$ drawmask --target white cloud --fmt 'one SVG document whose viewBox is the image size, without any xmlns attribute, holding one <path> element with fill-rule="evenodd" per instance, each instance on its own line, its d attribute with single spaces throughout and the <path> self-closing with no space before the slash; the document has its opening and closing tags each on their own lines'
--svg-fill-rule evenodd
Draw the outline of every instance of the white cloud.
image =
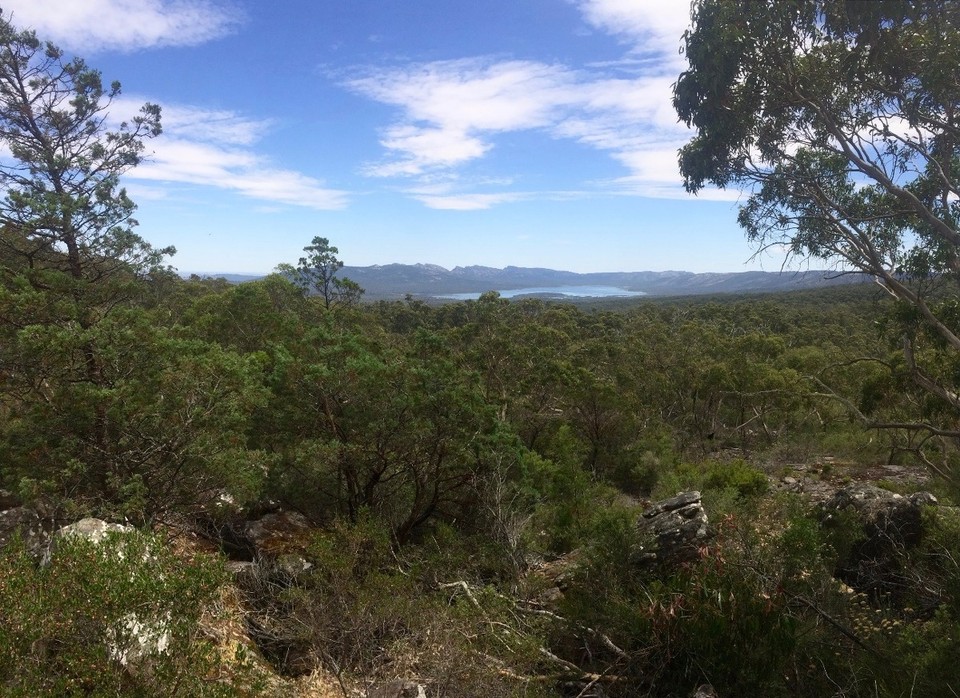
<svg viewBox="0 0 960 698">
<path fill-rule="evenodd" d="M 447 127 L 427 128 L 406 124 L 398 124 L 387 130 L 381 144 L 390 151 L 402 153 L 406 157 L 390 162 L 371 165 L 365 168 L 365 172 L 370 175 L 383 177 L 420 174 L 435 166 L 452 166 L 481 156 L 489 149 L 489 145 L 456 129 Z"/>
<path fill-rule="evenodd" d="M 505 192 L 483 193 L 475 192 L 465 193 L 464 189 L 489 186 L 508 185 L 513 183 L 509 180 L 476 179 L 466 182 L 456 174 L 451 173 L 447 176 L 440 174 L 419 177 L 415 184 L 402 188 L 401 192 L 422 203 L 429 208 L 441 210 L 456 210 L 461 211 L 486 209 L 498 204 L 519 200 L 528 196 L 517 192 Z"/>
<path fill-rule="evenodd" d="M 349 88 L 383 102 L 404 108 L 410 120 L 445 124 L 454 129 L 467 127 L 498 131 L 535 127 L 549 120 L 548 104 L 541 97 L 562 88 L 568 79 L 567 70 L 532 61 L 509 61 L 493 62 L 480 59 L 465 59 L 450 61 L 439 61 L 371 75 L 346 82 Z"/>
<path fill-rule="evenodd" d="M 587 71 L 529 61 L 494 61 L 487 58 L 412 65 L 371 74 L 344 83 L 349 89 L 398 109 L 398 121 L 386 128 L 380 141 L 386 151 L 385 160 L 365 166 L 364 173 L 371 176 L 429 178 L 450 174 L 470 162 L 485 157 L 494 149 L 497 135 L 519 131 L 538 131 L 556 139 L 570 139 L 608 154 L 626 167 L 630 179 L 661 191 L 673 186 L 679 196 L 686 196 L 680 186 L 676 152 L 686 139 L 686 129 L 678 124 L 670 103 L 672 76 L 610 77 L 605 71 Z M 408 189 L 414 197 L 432 207 L 474 209 L 516 199 L 505 193 L 428 193 Z"/>
<path fill-rule="evenodd" d="M 676 68 L 684 64 L 679 52 L 682 34 L 690 24 L 690 3 L 684 0 L 571 0 L 579 9 L 588 23 L 600 30 L 618 37 L 632 44 L 637 51 L 660 54 L 661 63 L 660 70 L 667 73 L 675 72 Z"/>
<path fill-rule="evenodd" d="M 165 46 L 197 45 L 223 36 L 233 31 L 245 19 L 238 6 L 219 0 L 3 0 L 3 10 L 16 26 L 34 29 L 42 39 L 50 40 L 69 48 L 82 51 L 113 50 L 129 51 Z"/>
<path fill-rule="evenodd" d="M 569 91 L 573 78 L 566 69 L 529 61 L 509 61 L 493 62 L 481 59 L 467 59 L 452 61 L 440 61 L 373 73 L 344 83 L 348 88 L 382 103 L 399 107 L 404 115 L 401 121 L 385 130 L 381 143 L 392 155 L 388 162 L 367 166 L 366 173 L 376 176 L 389 176 L 421 174 L 435 168 L 460 164 L 485 155 L 493 145 L 482 135 L 545 127 L 552 123 L 554 109 L 570 99 Z"/>
<path fill-rule="evenodd" d="M 513 192 L 502 192 L 498 193 L 469 193 L 445 195 L 414 195 L 414 197 L 429 208 L 443 210 L 467 211 L 488 209 L 495 205 L 515 201 L 529 197 L 525 194 Z"/>
<path fill-rule="evenodd" d="M 271 126 L 269 121 L 251 119 L 227 110 L 205 110 L 197 106 L 162 106 L 163 134 L 148 143 L 148 155 L 145 161 L 126 175 L 127 180 L 178 183 L 213 187 L 234 191 L 246 197 L 263 201 L 324 210 L 345 208 L 348 196 L 345 191 L 327 188 L 322 181 L 298 172 L 277 167 L 253 148 Z M 110 119 L 116 123 L 136 113 L 143 101 L 129 96 L 113 102 Z"/>
<path fill-rule="evenodd" d="M 210 110 L 189 106 L 163 106 L 162 111 L 162 123 L 165 131 L 175 133 L 189 132 L 193 138 L 204 141 L 229 145 L 253 145 L 274 125 L 272 121 L 251 119 L 226 110 Z M 126 98 L 124 102 L 132 102 Z"/>
</svg>

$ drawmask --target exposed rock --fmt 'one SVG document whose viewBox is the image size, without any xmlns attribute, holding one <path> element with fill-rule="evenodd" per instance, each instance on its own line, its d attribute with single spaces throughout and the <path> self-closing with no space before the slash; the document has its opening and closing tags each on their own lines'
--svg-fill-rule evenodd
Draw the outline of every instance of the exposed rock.
<svg viewBox="0 0 960 698">
<path fill-rule="evenodd" d="M 135 530 L 132 526 L 106 522 L 102 520 L 93 518 L 86 518 L 59 529 L 54 535 L 54 539 L 69 536 L 77 536 L 95 543 L 103 541 L 110 532 L 131 533 Z"/>
<path fill-rule="evenodd" d="M 838 490 L 822 507 L 825 521 L 842 511 L 854 512 L 867 538 L 878 542 L 910 546 L 918 544 L 922 536 L 922 507 L 936 505 L 937 498 L 929 492 L 919 492 L 906 497 L 870 484 L 856 484 Z"/>
<path fill-rule="evenodd" d="M 426 693 L 424 687 L 417 683 L 410 681 L 398 680 L 387 684 L 370 689 L 367 693 L 367 698 L 426 698 Z"/>
<path fill-rule="evenodd" d="M 142 615 L 136 612 L 131 612 L 122 617 L 119 627 L 109 633 L 107 639 L 109 654 L 134 674 L 144 670 L 149 671 L 148 657 L 164 653 L 169 649 L 172 638 L 169 628 L 171 616 Z M 94 518 L 86 518 L 60 529 L 53 534 L 43 564 L 57 564 L 55 555 L 58 542 L 68 538 L 80 538 L 98 545 L 104 541 L 111 533 L 134 534 L 137 530 L 131 526 L 105 522 Z M 145 558 L 142 564 L 147 565 L 151 559 Z M 124 550 L 120 549 L 116 553 L 123 556 Z"/>
<path fill-rule="evenodd" d="M 18 531 L 27 549 L 35 554 L 41 551 L 46 544 L 47 535 L 42 526 L 41 519 L 35 510 L 26 507 L 18 506 L 0 511 L 0 549 L 6 547 L 14 537 Z"/>
<path fill-rule="evenodd" d="M 163 654 L 168 651 L 172 638 L 169 629 L 170 617 L 146 619 L 141 618 L 137 613 L 130 613 L 122 618 L 122 631 L 112 638 L 108 649 L 111 657 L 130 669 L 135 669 L 151 656 Z"/>
<path fill-rule="evenodd" d="M 846 554 L 838 562 L 836 573 L 839 579 L 859 591 L 870 593 L 895 593 L 909 584 L 903 556 L 904 551 L 919 544 L 923 536 L 923 507 L 937 505 L 937 499 L 927 491 L 904 496 L 870 484 L 857 484 L 840 489 L 821 506 L 821 520 L 825 527 L 850 525 L 850 515 L 859 529 L 857 537 Z"/>
<path fill-rule="evenodd" d="M 538 602 L 550 605 L 555 605 L 561 601 L 580 567 L 583 556 L 583 549 L 577 549 L 552 560 L 538 560 L 529 562 L 529 570 L 538 580 L 542 580 L 542 589 L 537 596 Z"/>
<path fill-rule="evenodd" d="M 246 620 L 249 634 L 265 657 L 279 673 L 288 676 L 302 676 L 318 669 L 322 664 L 310 638 L 304 635 L 302 624 L 295 622 L 273 607 L 270 600 L 279 588 L 293 586 L 299 577 L 313 567 L 304 555 L 314 532 L 308 520 L 298 513 L 281 511 L 267 514 L 257 520 L 248 522 L 244 528 L 244 534 L 253 553 L 252 563 L 233 563 L 234 578 L 246 597 L 250 608 Z"/>
<path fill-rule="evenodd" d="M 637 529 L 639 542 L 633 553 L 634 560 L 640 564 L 667 563 L 671 564 L 694 560 L 707 537 L 707 515 L 703 508 L 700 491 L 689 491 L 656 503 L 646 510 L 637 522 Z"/>
<path fill-rule="evenodd" d="M 131 533 L 136 530 L 131 526 L 110 523 L 94 518 L 86 518 L 61 528 L 52 535 L 49 545 L 43 560 L 44 564 L 49 564 L 51 557 L 55 551 L 58 541 L 64 538 L 73 537 L 78 537 L 97 544 L 103 541 L 110 532 L 125 533 Z"/>
<path fill-rule="evenodd" d="M 246 536 L 258 557 L 277 558 L 285 554 L 302 552 L 308 541 L 313 529 L 308 520 L 297 512 L 280 511 L 267 514 L 258 520 L 247 522 L 245 529 Z"/>
<path fill-rule="evenodd" d="M 235 578 L 240 579 L 250 575 L 254 574 L 258 564 L 250 561 L 228 561 L 225 566 L 228 573 L 229 573 Z"/>
<path fill-rule="evenodd" d="M 938 500 L 932 493 L 923 491 L 910 494 L 907 499 L 912 503 L 919 506 L 934 506 L 938 505 Z"/>
<path fill-rule="evenodd" d="M 780 482 L 780 487 L 785 490 L 791 492 L 802 492 L 804 489 L 804 483 L 796 478 L 789 476 L 784 476 Z"/>
<path fill-rule="evenodd" d="M 717 693 L 711 684 L 701 684 L 695 691 L 690 698 L 718 698 Z"/>
<path fill-rule="evenodd" d="M 259 519 L 246 524 L 244 531 L 252 549 L 254 560 L 261 568 L 258 573 L 272 578 L 273 583 L 289 584 L 298 576 L 310 569 L 312 565 L 304 556 L 314 530 L 308 520 L 303 516 L 294 512 L 280 511 L 268 514 Z"/>
</svg>

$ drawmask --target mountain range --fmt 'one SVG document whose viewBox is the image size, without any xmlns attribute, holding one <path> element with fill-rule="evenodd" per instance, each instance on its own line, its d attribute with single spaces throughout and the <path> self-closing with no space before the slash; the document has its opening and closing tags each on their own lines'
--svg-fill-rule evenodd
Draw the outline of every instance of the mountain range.
<svg viewBox="0 0 960 698">
<path fill-rule="evenodd" d="M 749 293 L 786 291 L 861 282 L 864 277 L 857 275 L 839 275 L 835 272 L 817 270 L 774 272 L 754 271 L 722 273 L 698 273 L 679 271 L 610 272 L 580 273 L 548 269 L 508 266 L 502 269 L 483 266 L 456 267 L 450 270 L 433 264 L 388 264 L 368 266 L 344 266 L 338 275 L 355 281 L 366 291 L 365 300 L 401 298 L 408 294 L 417 297 L 440 297 L 457 294 L 553 287 L 606 286 L 658 296 L 668 296 L 725 293 Z M 215 274 L 234 282 L 253 280 L 261 277 L 233 274 Z"/>
<path fill-rule="evenodd" d="M 365 289 L 367 298 L 402 297 L 406 294 L 430 297 L 464 293 L 480 293 L 485 291 L 553 287 L 608 286 L 660 296 L 723 293 L 766 292 L 794 290 L 861 281 L 862 277 L 854 275 L 839 276 L 834 272 L 819 271 L 775 272 L 754 271 L 734 273 L 700 273 L 669 271 L 579 273 L 541 268 L 529 268 L 509 266 L 502 269 L 482 266 L 455 267 L 451 270 L 431 264 L 390 264 L 361 267 L 344 267 L 339 275 L 352 279 Z"/>
</svg>

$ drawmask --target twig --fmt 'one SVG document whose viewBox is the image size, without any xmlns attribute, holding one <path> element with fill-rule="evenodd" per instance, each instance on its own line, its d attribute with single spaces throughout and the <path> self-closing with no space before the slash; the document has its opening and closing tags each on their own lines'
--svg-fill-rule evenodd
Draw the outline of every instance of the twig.
<svg viewBox="0 0 960 698">
<path fill-rule="evenodd" d="M 466 581 L 461 580 L 454 582 L 439 584 L 440 588 L 447 588 L 458 587 L 462 589 L 468 598 L 476 608 L 480 609 L 481 607 L 479 603 L 472 593 Z"/>
</svg>

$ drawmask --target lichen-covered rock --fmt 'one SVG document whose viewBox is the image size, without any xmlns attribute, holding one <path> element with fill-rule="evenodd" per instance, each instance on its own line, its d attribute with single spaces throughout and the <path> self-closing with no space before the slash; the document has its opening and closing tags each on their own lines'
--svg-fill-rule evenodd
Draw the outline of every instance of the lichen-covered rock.
<svg viewBox="0 0 960 698">
<path fill-rule="evenodd" d="M 315 531 L 306 518 L 295 512 L 277 511 L 245 524 L 243 531 L 254 561 L 235 564 L 231 567 L 236 583 L 246 597 L 249 608 L 246 619 L 248 634 L 263 655 L 279 673 L 288 676 L 303 676 L 317 670 L 321 665 L 321 658 L 301 623 L 276 610 L 272 601 L 278 589 L 297 585 L 300 577 L 314 567 L 305 554 Z"/>
<path fill-rule="evenodd" d="M 102 542 L 110 532 L 125 533 L 132 533 L 135 529 L 131 526 L 107 522 L 94 518 L 86 518 L 61 528 L 54 535 L 54 540 L 61 537 L 72 536 L 77 536 L 95 543 Z"/>
<path fill-rule="evenodd" d="M 15 495 L 8 490 L 0 489 L 0 511 L 6 510 L 22 506 L 21 500 Z"/>
<path fill-rule="evenodd" d="M 638 544 L 633 552 L 633 559 L 641 565 L 682 563 L 696 559 L 708 535 L 708 518 L 702 504 L 700 491 L 689 491 L 656 503 L 647 509 L 637 521 Z"/>
<path fill-rule="evenodd" d="M 912 546 L 919 543 L 923 534 L 922 513 L 923 506 L 935 506 L 938 500 L 930 492 L 919 492 L 906 497 L 870 484 L 856 484 L 838 490 L 821 508 L 823 521 L 829 521 L 841 512 L 852 512 L 860 524 L 867 539 L 883 546 L 890 544 Z"/>
<path fill-rule="evenodd" d="M 305 517 L 296 512 L 280 511 L 267 514 L 258 520 L 247 522 L 245 529 L 245 534 L 251 545 L 256 556 L 261 557 L 277 558 L 283 555 L 301 552 L 307 543 L 313 528 Z"/>
<path fill-rule="evenodd" d="M 313 567 L 304 554 L 315 530 L 304 516 L 295 512 L 278 511 L 249 522 L 245 526 L 244 533 L 252 551 L 254 560 L 259 567 L 258 574 L 272 577 L 275 583 L 288 583 Z"/>
<path fill-rule="evenodd" d="M 109 640 L 108 650 L 111 657 L 127 668 L 135 670 L 152 656 L 166 653 L 170 648 L 172 637 L 170 631 L 170 617 L 144 619 L 136 613 L 130 613 L 123 617 L 120 627 Z"/>
<path fill-rule="evenodd" d="M 95 518 L 86 518 L 63 527 L 53 533 L 43 558 L 43 565 L 49 564 L 60 540 L 70 537 L 75 537 L 87 540 L 96 544 L 101 543 L 110 532 L 123 533 L 131 533 L 136 530 L 131 526 L 106 522 Z"/>
<path fill-rule="evenodd" d="M 19 533 L 27 550 L 36 553 L 42 550 L 46 544 L 47 534 L 43 528 L 41 519 L 35 510 L 27 507 L 18 506 L 0 511 L 0 549 L 6 547 Z"/>
<path fill-rule="evenodd" d="M 126 614 L 115 628 L 111 629 L 106 638 L 108 653 L 133 674 L 149 669 L 149 658 L 167 652 L 172 640 L 170 629 L 171 617 L 167 614 L 159 615 L 137 611 Z M 97 545 L 102 544 L 111 533 L 135 535 L 136 529 L 131 526 L 106 522 L 96 518 L 86 518 L 57 530 L 52 536 L 43 563 L 47 565 L 56 564 L 56 551 L 59 543 L 70 538 L 79 538 Z M 130 559 L 127 546 L 116 549 L 117 557 Z M 142 565 L 149 565 L 152 558 L 144 558 L 141 550 Z"/>
</svg>

